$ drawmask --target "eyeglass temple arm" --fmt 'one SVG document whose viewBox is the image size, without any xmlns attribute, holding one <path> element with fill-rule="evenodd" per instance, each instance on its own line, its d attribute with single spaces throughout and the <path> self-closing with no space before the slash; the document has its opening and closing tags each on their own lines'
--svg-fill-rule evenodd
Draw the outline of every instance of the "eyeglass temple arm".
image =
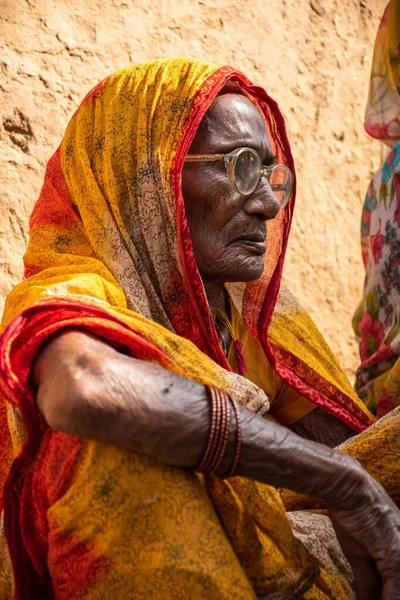
<svg viewBox="0 0 400 600">
<path fill-rule="evenodd" d="M 186 162 L 208 162 L 219 161 L 223 160 L 225 155 L 223 154 L 216 154 L 214 155 L 187 155 L 185 159 Z"/>
</svg>

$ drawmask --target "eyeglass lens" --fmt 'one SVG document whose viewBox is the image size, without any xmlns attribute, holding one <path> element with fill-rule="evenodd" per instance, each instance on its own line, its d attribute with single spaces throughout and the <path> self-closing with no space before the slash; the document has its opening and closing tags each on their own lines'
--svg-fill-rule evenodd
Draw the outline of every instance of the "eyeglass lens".
<svg viewBox="0 0 400 600">
<path fill-rule="evenodd" d="M 283 167 L 278 167 L 273 170 L 270 176 L 269 181 L 271 187 L 281 207 L 285 207 L 289 199 L 291 194 L 292 188 L 292 176 L 290 171 Z"/>
<path fill-rule="evenodd" d="M 252 193 L 255 190 L 259 183 L 262 170 L 262 165 L 258 154 L 251 150 L 243 150 L 236 158 L 233 172 L 237 189 L 241 193 L 245 195 Z M 269 177 L 269 183 L 280 205 L 284 207 L 289 199 L 292 187 L 292 177 L 290 171 L 284 167 L 277 166 L 272 172 Z"/>
<path fill-rule="evenodd" d="M 242 193 L 245 194 L 251 193 L 257 186 L 259 182 L 261 170 L 261 165 L 260 160 L 257 154 L 244 149 L 237 157 L 234 169 L 235 182 L 238 190 Z"/>
</svg>

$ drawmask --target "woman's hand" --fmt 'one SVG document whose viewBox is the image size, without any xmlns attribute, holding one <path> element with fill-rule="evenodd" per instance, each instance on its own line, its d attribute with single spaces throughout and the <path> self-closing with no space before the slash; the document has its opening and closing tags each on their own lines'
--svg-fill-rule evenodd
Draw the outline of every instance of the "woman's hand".
<svg viewBox="0 0 400 600">
<path fill-rule="evenodd" d="M 369 475 L 356 460 L 350 456 L 316 443 L 302 439 L 276 424 L 265 427 L 254 414 L 249 420 L 244 410 L 242 414 L 243 421 L 244 443 L 238 474 L 280 487 L 321 498 L 326 504 L 341 546 L 353 569 L 356 586 L 357 600 L 400 600 L 400 512 L 380 484 Z"/>
<path fill-rule="evenodd" d="M 359 485 L 353 488 L 350 482 L 344 495 L 339 503 L 341 507 L 330 508 L 329 513 L 342 548 L 352 567 L 355 579 L 357 599 L 362 600 L 400 600 L 400 512 L 380 485 L 360 468 L 360 476 Z"/>
</svg>

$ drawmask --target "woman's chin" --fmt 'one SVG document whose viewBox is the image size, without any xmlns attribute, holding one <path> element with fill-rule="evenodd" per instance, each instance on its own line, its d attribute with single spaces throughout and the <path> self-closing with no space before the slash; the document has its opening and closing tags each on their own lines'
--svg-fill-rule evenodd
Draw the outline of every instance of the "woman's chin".
<svg viewBox="0 0 400 600">
<path fill-rule="evenodd" d="M 254 281 L 260 278 L 264 270 L 264 256 L 253 256 L 246 259 L 234 272 L 230 273 L 226 280 L 232 282 L 249 282 Z"/>
</svg>

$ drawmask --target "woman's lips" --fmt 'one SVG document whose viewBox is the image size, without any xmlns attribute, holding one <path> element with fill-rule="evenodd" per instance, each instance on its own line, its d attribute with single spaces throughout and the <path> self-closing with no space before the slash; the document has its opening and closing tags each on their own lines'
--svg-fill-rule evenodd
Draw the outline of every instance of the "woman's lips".
<svg viewBox="0 0 400 600">
<path fill-rule="evenodd" d="M 266 234 L 262 233 L 255 235 L 247 237 L 243 237 L 235 239 L 233 243 L 240 246 L 244 246 L 256 253 L 263 254 L 266 252 Z"/>
<path fill-rule="evenodd" d="M 252 250 L 256 253 L 263 254 L 266 252 L 266 245 L 265 241 L 255 241 L 247 239 L 243 239 L 239 241 L 241 246 L 245 246 Z"/>
</svg>

